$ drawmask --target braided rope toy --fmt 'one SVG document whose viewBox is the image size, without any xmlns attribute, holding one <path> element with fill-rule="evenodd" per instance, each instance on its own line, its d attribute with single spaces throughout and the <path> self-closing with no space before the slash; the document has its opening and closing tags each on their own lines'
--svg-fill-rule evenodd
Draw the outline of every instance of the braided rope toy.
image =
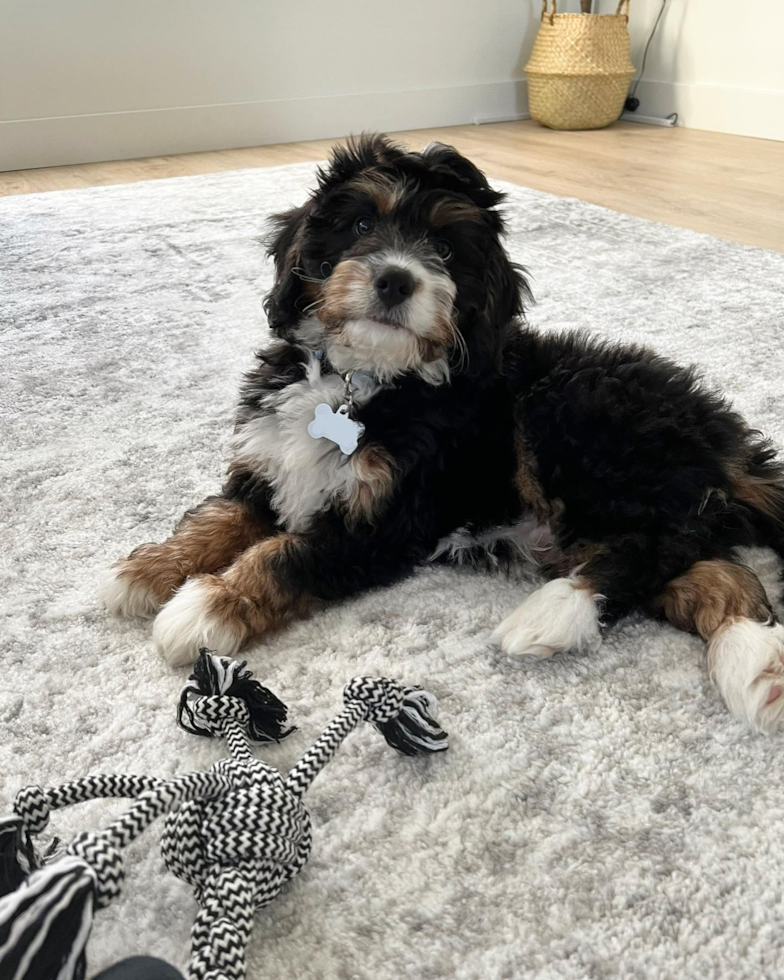
<svg viewBox="0 0 784 980">
<path fill-rule="evenodd" d="M 215 763 L 208 772 L 193 772 L 167 780 L 147 776 L 95 775 L 46 790 L 32 785 L 16 794 L 13 816 L 0 821 L 0 977 L 9 980 L 82 980 L 86 967 L 86 947 L 95 908 L 104 908 L 121 893 L 124 877 L 122 851 L 158 817 L 167 813 L 161 849 L 167 868 L 192 886 L 200 906 L 191 934 L 190 980 L 242 980 L 245 975 L 245 956 L 255 911 L 270 903 L 307 862 L 311 846 L 311 823 L 301 798 L 347 736 L 365 719 L 375 726 L 393 748 L 406 755 L 445 750 L 449 739 L 435 721 L 436 699 L 426 691 L 383 678 L 356 677 L 344 688 L 344 708 L 286 776 L 254 757 L 249 745 L 281 740 L 296 729 L 285 727 L 287 708 L 254 678 L 245 665 L 202 650 L 193 674 L 181 693 L 177 723 L 195 735 L 227 738 L 230 756 Z M 66 848 L 44 863 L 36 854 L 31 838 L 45 829 L 51 810 L 106 796 L 135 798 L 133 806 L 103 831 L 81 833 Z"/>
</svg>

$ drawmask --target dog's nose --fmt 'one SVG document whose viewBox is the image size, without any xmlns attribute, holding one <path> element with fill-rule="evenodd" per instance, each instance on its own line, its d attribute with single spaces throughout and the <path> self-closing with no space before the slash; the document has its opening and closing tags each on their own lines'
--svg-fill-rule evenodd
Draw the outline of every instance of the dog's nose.
<svg viewBox="0 0 784 980">
<path fill-rule="evenodd" d="M 410 272 L 400 267 L 389 267 L 381 272 L 376 281 L 376 289 L 379 296 L 384 305 L 389 308 L 399 305 L 413 294 L 415 287 L 415 281 Z"/>
</svg>

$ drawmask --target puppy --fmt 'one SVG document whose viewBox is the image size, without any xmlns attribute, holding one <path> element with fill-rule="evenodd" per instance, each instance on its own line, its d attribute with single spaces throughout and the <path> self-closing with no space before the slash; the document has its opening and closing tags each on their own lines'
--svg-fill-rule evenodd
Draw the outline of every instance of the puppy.
<svg viewBox="0 0 784 980">
<path fill-rule="evenodd" d="M 578 333 L 540 336 L 524 324 L 523 305 L 530 293 L 522 271 L 511 264 L 502 245 L 501 196 L 472 164 L 449 146 L 433 144 L 416 154 L 380 136 L 368 136 L 336 149 L 305 204 L 275 217 L 270 246 L 277 278 L 265 305 L 274 341 L 260 353 L 242 388 L 224 491 L 186 514 L 168 541 L 143 545 L 112 567 L 103 592 L 109 609 L 123 615 L 155 616 L 153 640 L 169 665 L 187 665 L 204 645 L 229 656 L 245 644 L 329 602 L 399 581 L 428 560 L 490 567 L 534 560 L 548 581 L 500 622 L 493 639 L 508 654 L 542 659 L 562 650 L 592 650 L 609 624 L 637 608 L 704 637 L 709 671 L 731 711 L 757 728 L 773 730 L 784 715 L 784 635 L 758 578 L 735 557 L 738 545 L 768 544 L 784 555 L 784 468 L 770 447 L 694 374 L 644 349 L 598 342 Z"/>
</svg>

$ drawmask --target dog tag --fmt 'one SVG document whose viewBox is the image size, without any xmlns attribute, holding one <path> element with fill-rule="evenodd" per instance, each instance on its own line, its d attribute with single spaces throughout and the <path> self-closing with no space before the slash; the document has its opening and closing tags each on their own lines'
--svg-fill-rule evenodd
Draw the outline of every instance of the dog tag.
<svg viewBox="0 0 784 980">
<path fill-rule="evenodd" d="M 337 444 L 345 456 L 351 455 L 356 449 L 365 428 L 363 424 L 350 418 L 348 405 L 342 404 L 335 413 L 328 404 L 321 403 L 316 406 L 314 419 L 308 425 L 308 434 L 315 439 L 325 438 Z"/>
</svg>

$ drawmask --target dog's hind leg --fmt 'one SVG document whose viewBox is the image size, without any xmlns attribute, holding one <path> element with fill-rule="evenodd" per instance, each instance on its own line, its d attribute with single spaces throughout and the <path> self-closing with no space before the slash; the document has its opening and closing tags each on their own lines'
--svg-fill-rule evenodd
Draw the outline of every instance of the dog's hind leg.
<svg viewBox="0 0 784 980">
<path fill-rule="evenodd" d="M 657 536 L 644 533 L 633 533 L 611 537 L 593 547 L 586 548 L 591 557 L 574 567 L 569 576 L 555 578 L 530 596 L 504 619 L 492 635 L 491 640 L 507 654 L 545 659 L 560 651 L 588 651 L 600 645 L 602 628 L 650 601 L 672 576 L 688 568 L 699 554 L 690 549 L 684 555 L 676 544 L 676 538 L 662 540 Z M 687 548 L 692 549 L 691 541 L 687 539 Z"/>
<path fill-rule="evenodd" d="M 727 551 L 725 546 L 715 541 L 710 533 L 689 533 L 694 528 L 676 526 L 665 533 L 643 532 L 614 535 L 574 553 L 575 562 L 568 577 L 555 578 L 530 596 L 507 617 L 494 632 L 491 638 L 505 653 L 542 659 L 567 650 L 587 651 L 599 646 L 602 629 L 636 609 L 650 610 L 652 603 L 671 579 L 684 573 L 699 559 L 714 556 L 719 549 Z M 569 565 L 558 565 L 561 575 Z"/>
<path fill-rule="evenodd" d="M 215 495 L 185 514 L 171 536 L 165 542 L 143 544 L 112 566 L 107 572 L 101 588 L 102 599 L 107 608 L 116 615 L 152 617 L 190 575 L 217 572 L 231 564 L 237 556 L 257 541 L 276 532 L 272 525 L 258 519 L 244 503 Z"/>
<path fill-rule="evenodd" d="M 752 570 L 734 561 L 714 559 L 697 562 L 683 574 L 670 581 L 654 601 L 653 610 L 662 614 L 678 628 L 700 634 L 707 644 L 707 664 L 710 675 L 731 712 L 757 729 L 773 732 L 784 720 L 784 628 L 776 619 L 762 585 Z"/>
<path fill-rule="evenodd" d="M 732 498 L 747 511 L 755 530 L 755 543 L 773 548 L 784 562 L 784 463 L 779 459 L 770 443 L 764 442 L 753 447 L 750 458 L 737 466 L 732 476 Z"/>
</svg>

